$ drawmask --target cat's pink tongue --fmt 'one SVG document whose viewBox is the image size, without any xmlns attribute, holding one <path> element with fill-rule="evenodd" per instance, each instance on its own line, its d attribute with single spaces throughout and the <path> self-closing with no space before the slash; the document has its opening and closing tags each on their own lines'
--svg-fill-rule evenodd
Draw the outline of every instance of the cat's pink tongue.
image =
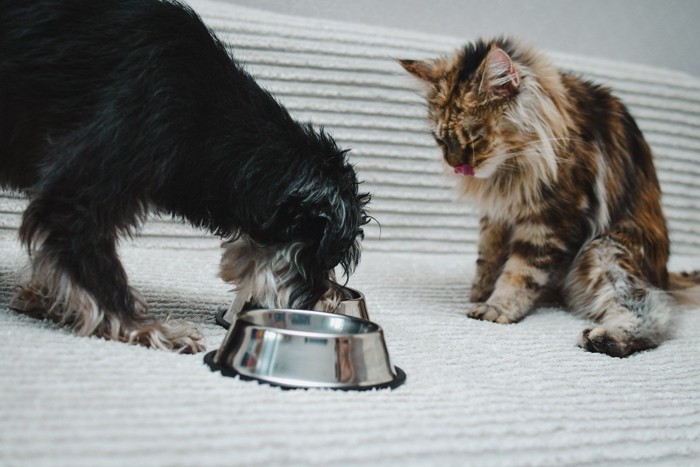
<svg viewBox="0 0 700 467">
<path fill-rule="evenodd" d="M 474 174 L 474 170 L 470 165 L 465 163 L 465 164 L 458 166 L 454 167 L 454 171 L 455 173 L 467 176 L 473 176 Z"/>
</svg>

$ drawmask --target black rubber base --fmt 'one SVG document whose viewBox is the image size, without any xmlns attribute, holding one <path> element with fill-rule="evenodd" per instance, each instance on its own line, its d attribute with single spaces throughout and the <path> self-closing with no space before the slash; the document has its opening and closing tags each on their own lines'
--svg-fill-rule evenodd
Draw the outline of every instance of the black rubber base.
<svg viewBox="0 0 700 467">
<path fill-rule="evenodd" d="M 303 389 L 328 389 L 344 391 L 364 391 L 376 389 L 385 389 L 387 388 L 394 389 L 402 385 L 406 380 L 406 373 L 398 367 L 394 366 L 394 370 L 396 375 L 392 381 L 376 385 L 366 386 L 322 387 L 312 387 L 288 385 L 281 384 L 267 381 L 263 379 L 246 376 L 239 373 L 231 368 L 221 366 L 214 362 L 214 357 L 217 351 L 210 351 L 204 357 L 204 363 L 208 365 L 212 372 L 220 371 L 223 376 L 232 377 L 238 376 L 241 380 L 250 381 L 256 381 L 261 384 L 266 384 L 274 387 L 278 387 L 286 390 Z"/>
<path fill-rule="evenodd" d="M 215 316 L 216 323 L 226 329 L 230 329 L 230 322 L 229 322 L 223 318 L 228 310 L 227 308 L 220 308 L 217 312 Z"/>
<path fill-rule="evenodd" d="M 216 323 L 226 329 L 230 329 L 230 322 L 224 319 L 224 317 L 228 310 L 228 308 L 220 308 L 215 316 Z M 253 310 L 260 307 L 253 306 L 249 302 L 245 302 L 239 313 L 244 311 Z"/>
</svg>

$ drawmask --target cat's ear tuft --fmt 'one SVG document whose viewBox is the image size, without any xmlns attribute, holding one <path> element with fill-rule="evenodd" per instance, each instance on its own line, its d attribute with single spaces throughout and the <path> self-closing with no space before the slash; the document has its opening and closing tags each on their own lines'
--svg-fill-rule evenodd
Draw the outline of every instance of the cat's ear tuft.
<svg viewBox="0 0 700 467">
<path fill-rule="evenodd" d="M 433 83 L 438 79 L 437 64 L 435 60 L 398 60 L 400 65 L 413 76 L 427 83 Z"/>
<path fill-rule="evenodd" d="M 479 90 L 481 92 L 493 94 L 500 96 L 509 96 L 515 93 L 519 85 L 520 80 L 510 57 L 506 52 L 499 48 L 494 48 L 488 54 L 485 60 L 483 68 L 483 73 Z"/>
</svg>

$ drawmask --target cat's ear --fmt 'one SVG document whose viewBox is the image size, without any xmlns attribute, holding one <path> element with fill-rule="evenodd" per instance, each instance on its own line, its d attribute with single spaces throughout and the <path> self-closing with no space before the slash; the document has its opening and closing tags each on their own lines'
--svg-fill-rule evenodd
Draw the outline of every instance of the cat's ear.
<svg viewBox="0 0 700 467">
<path fill-rule="evenodd" d="M 439 76 L 437 61 L 428 59 L 429 60 L 398 60 L 400 65 L 413 76 L 429 84 L 433 84 L 438 80 Z"/>
<path fill-rule="evenodd" d="M 488 54 L 483 65 L 483 72 L 479 89 L 480 93 L 488 93 L 500 96 L 509 96 L 515 93 L 519 85 L 520 80 L 510 57 L 506 52 L 499 48 L 493 48 Z"/>
</svg>

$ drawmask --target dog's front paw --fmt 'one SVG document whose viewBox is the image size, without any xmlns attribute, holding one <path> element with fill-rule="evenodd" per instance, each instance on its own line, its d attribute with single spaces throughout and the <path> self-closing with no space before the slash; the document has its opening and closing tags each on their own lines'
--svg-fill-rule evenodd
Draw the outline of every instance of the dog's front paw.
<svg viewBox="0 0 700 467">
<path fill-rule="evenodd" d="M 578 346 L 590 352 L 606 354 L 615 357 L 625 357 L 637 351 L 656 347 L 658 344 L 651 339 L 646 338 L 634 337 L 630 333 L 623 330 L 614 331 L 601 326 L 585 329 L 579 337 Z"/>
<path fill-rule="evenodd" d="M 203 335 L 197 326 L 192 323 L 184 321 L 176 321 L 168 319 L 163 322 L 152 319 L 147 319 L 133 327 L 121 326 L 118 339 L 125 342 L 163 350 L 174 351 L 179 353 L 192 354 L 204 351 Z M 108 338 L 112 336 L 102 336 Z"/>
<path fill-rule="evenodd" d="M 494 322 L 502 324 L 510 324 L 516 321 L 510 317 L 499 307 L 493 304 L 481 303 L 475 303 L 467 313 L 467 317 L 481 320 Z"/>
<path fill-rule="evenodd" d="M 46 304 L 41 294 L 30 284 L 18 286 L 15 294 L 12 300 L 8 306 L 11 309 L 18 312 L 24 313 L 37 318 L 41 318 L 45 317 Z"/>
</svg>

